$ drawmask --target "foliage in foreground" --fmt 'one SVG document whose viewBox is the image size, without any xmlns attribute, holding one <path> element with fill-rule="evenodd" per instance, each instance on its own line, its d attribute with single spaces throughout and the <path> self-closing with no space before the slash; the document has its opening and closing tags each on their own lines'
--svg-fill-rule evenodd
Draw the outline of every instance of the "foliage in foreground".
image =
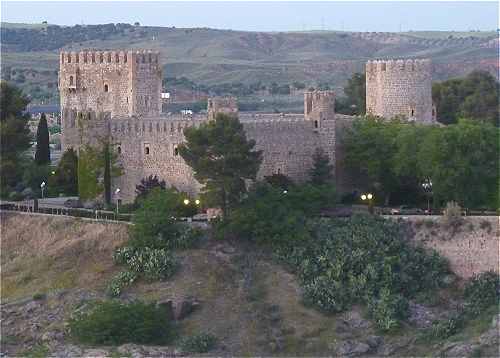
<svg viewBox="0 0 500 358">
<path fill-rule="evenodd" d="M 203 334 L 199 334 L 187 337 L 181 340 L 180 347 L 183 352 L 190 353 L 207 353 L 215 347 L 217 340 L 215 336 L 211 334 L 205 333 L 201 333 Z"/>
<path fill-rule="evenodd" d="M 499 311 L 500 291 L 500 277 L 496 272 L 488 271 L 475 276 L 468 280 L 463 292 L 464 304 L 462 309 L 451 317 L 447 319 L 434 322 L 432 326 L 422 335 L 429 340 L 442 339 L 446 339 L 460 332 L 466 325 L 470 321 L 481 315 L 486 314 L 493 306 L 497 315 Z"/>
<path fill-rule="evenodd" d="M 276 257 L 288 265 L 297 273 L 303 287 L 305 302 L 325 312 L 332 313 L 344 311 L 356 303 L 367 304 L 371 315 L 380 329 L 389 330 L 396 328 L 408 313 L 408 300 L 420 292 L 437 289 L 443 284 L 442 279 L 448 272 L 447 262 L 437 254 L 428 254 L 423 248 L 410 246 L 403 238 L 402 227 L 400 223 L 369 216 L 356 216 L 348 220 L 331 220 L 321 219 L 310 223 L 308 230 L 310 237 L 305 240 L 296 242 L 292 245 L 283 245 L 275 250 Z"/>
<path fill-rule="evenodd" d="M 77 312 L 69 322 L 69 326 L 71 337 L 80 343 L 102 345 L 117 345 L 125 343 L 150 344 L 167 344 L 172 336 L 172 329 L 171 324 L 167 319 L 167 313 L 165 309 L 161 307 L 156 307 L 155 304 L 148 304 L 140 302 L 125 303 L 121 303 L 117 301 L 105 301 L 95 303 L 88 312 Z"/>
<path fill-rule="evenodd" d="M 224 234 L 234 235 L 260 243 L 274 245 L 303 241 L 310 235 L 306 227 L 307 218 L 319 214 L 322 209 L 335 204 L 335 191 L 332 185 L 316 185 L 306 184 L 289 186 L 287 190 L 265 183 L 258 183 L 248 194 L 247 198 L 231 213 L 227 222 L 223 222 L 219 228 Z"/>
</svg>

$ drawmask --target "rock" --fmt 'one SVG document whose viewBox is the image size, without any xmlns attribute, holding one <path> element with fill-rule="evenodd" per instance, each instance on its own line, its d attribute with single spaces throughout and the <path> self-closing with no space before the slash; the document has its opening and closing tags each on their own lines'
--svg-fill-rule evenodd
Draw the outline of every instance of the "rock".
<svg viewBox="0 0 500 358">
<path fill-rule="evenodd" d="M 82 357 L 83 353 L 83 350 L 77 346 L 69 344 L 70 345 L 65 345 L 57 347 L 57 349 L 50 355 L 52 356 L 60 358 L 65 358 Z"/>
<path fill-rule="evenodd" d="M 38 302 L 36 301 L 35 301 L 28 303 L 24 308 L 25 312 L 30 313 L 31 313 L 39 308 L 42 305 Z"/>
<path fill-rule="evenodd" d="M 174 319 L 177 320 L 182 320 L 196 310 L 200 305 L 201 304 L 197 301 L 192 299 L 185 299 L 176 304 L 174 311 Z"/>
<path fill-rule="evenodd" d="M 336 350 L 336 354 L 342 356 L 356 356 L 367 353 L 369 350 L 370 352 L 370 347 L 368 344 L 361 342 L 349 340 L 342 342 L 338 344 Z"/>
<path fill-rule="evenodd" d="M 406 347 L 412 342 L 412 338 L 404 337 L 406 338 L 401 338 L 401 339 L 392 343 L 385 344 L 385 345 L 381 347 L 383 349 L 379 349 L 380 355 L 384 356 L 388 356 L 391 355 L 400 349 Z"/>
<path fill-rule="evenodd" d="M 366 342 L 370 347 L 370 348 L 374 349 L 378 348 L 383 341 L 383 337 L 379 336 L 372 335 L 367 337 Z"/>
<path fill-rule="evenodd" d="M 83 353 L 83 355 L 82 356 L 86 358 L 105 358 L 109 357 L 109 353 L 106 350 L 102 349 L 86 349 Z"/>
<path fill-rule="evenodd" d="M 170 298 L 169 300 L 166 300 L 157 302 L 157 306 L 165 309 L 166 311 L 166 318 L 167 320 L 171 320 L 174 319 L 174 311 L 173 302 Z"/>
<path fill-rule="evenodd" d="M 423 305 L 411 302 L 409 304 L 409 313 L 410 315 L 408 321 L 414 325 L 418 328 L 426 328 L 431 326 L 433 321 L 437 319 L 436 314 L 429 308 Z"/>
<path fill-rule="evenodd" d="M 362 318 L 360 313 L 356 311 L 350 311 L 346 313 L 345 313 L 342 318 L 344 323 L 350 328 L 353 329 L 366 329 L 370 327 L 371 326 L 371 322 Z"/>
<path fill-rule="evenodd" d="M 500 343 L 499 336 L 499 330 L 497 326 L 494 326 L 496 327 L 490 329 L 484 333 L 480 335 L 479 340 L 480 344 L 483 345 L 490 346 L 497 345 Z"/>
<path fill-rule="evenodd" d="M 455 358 L 464 357 L 469 357 L 471 354 L 473 349 L 471 345 L 467 344 L 452 344 L 443 353 L 444 358 L 445 357 L 451 357 Z"/>
</svg>

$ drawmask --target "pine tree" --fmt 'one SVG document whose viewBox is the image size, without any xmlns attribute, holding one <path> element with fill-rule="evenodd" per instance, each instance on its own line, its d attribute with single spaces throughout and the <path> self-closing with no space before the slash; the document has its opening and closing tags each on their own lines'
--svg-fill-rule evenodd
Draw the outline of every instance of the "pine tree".
<svg viewBox="0 0 500 358">
<path fill-rule="evenodd" d="M 210 205 L 216 205 L 222 209 L 224 218 L 241 198 L 242 194 L 246 192 L 245 180 L 255 178 L 262 159 L 262 151 L 254 151 L 255 141 L 247 139 L 242 125 L 237 118 L 224 114 L 218 113 L 215 121 L 211 121 L 198 127 L 189 127 L 185 129 L 184 134 L 187 141 L 178 147 L 179 153 L 189 166 L 193 169 L 195 178 L 204 186 L 203 190 L 206 202 Z"/>
<path fill-rule="evenodd" d="M 310 172 L 311 183 L 317 185 L 322 185 L 332 181 L 333 180 L 333 176 L 332 172 L 334 166 L 330 164 L 329 158 L 324 152 L 321 148 L 317 148 L 313 156 L 313 167 Z"/>
<path fill-rule="evenodd" d="M 47 122 L 46 117 L 44 113 L 42 113 L 38 126 L 37 131 L 37 143 L 35 157 L 35 161 L 38 165 L 45 164 L 49 164 L 50 162 L 49 134 Z"/>
</svg>

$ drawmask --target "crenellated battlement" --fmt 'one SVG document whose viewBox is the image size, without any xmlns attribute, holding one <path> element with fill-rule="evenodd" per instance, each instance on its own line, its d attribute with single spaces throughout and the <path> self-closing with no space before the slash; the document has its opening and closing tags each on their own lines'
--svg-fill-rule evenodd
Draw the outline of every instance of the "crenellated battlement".
<svg viewBox="0 0 500 358">
<path fill-rule="evenodd" d="M 366 70 L 367 74 L 379 72 L 406 72 L 431 71 L 431 63 L 430 59 L 391 59 L 387 60 L 373 60 L 367 61 L 366 66 Z"/>
<path fill-rule="evenodd" d="M 159 64 L 159 52 L 150 50 L 122 51 L 111 50 L 97 51 L 85 50 L 80 52 L 70 51 L 71 52 L 65 51 L 60 52 L 60 65 L 75 64 L 86 65 L 94 64 L 98 65 L 103 64 L 110 64 L 143 63 Z"/>
</svg>

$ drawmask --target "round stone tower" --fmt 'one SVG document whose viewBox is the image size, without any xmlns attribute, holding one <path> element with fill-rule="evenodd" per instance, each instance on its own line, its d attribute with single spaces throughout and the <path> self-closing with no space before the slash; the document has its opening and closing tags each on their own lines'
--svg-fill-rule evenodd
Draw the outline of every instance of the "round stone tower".
<svg viewBox="0 0 500 358">
<path fill-rule="evenodd" d="M 391 119 L 395 117 L 402 117 L 409 121 L 414 121 L 422 123 L 431 123 L 435 122 L 435 113 L 432 102 L 431 63 L 430 59 L 382 60 L 368 61 L 366 65 L 366 113 L 382 117 L 386 119 Z"/>
</svg>

